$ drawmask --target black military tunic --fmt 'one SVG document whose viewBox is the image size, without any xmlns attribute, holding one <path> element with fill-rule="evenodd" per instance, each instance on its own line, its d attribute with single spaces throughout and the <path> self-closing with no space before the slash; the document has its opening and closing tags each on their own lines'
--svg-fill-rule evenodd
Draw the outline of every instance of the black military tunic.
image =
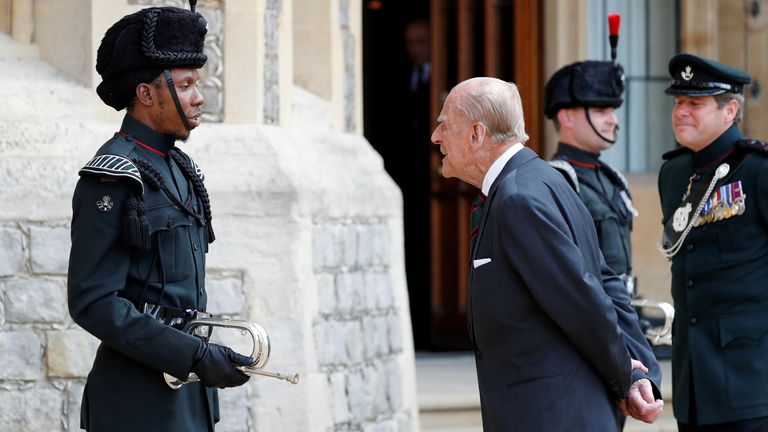
<svg viewBox="0 0 768 432">
<path fill-rule="evenodd" d="M 631 237 L 633 210 L 630 194 L 626 180 L 620 173 L 600 160 L 598 154 L 591 153 L 561 142 L 556 153 L 550 162 L 556 168 L 563 172 L 574 187 L 587 208 L 594 221 L 601 250 L 609 267 L 617 274 L 630 275 L 632 270 Z"/>
<path fill-rule="evenodd" d="M 747 152 L 744 161 L 731 167 L 728 176 L 718 182 L 712 194 L 724 209 L 730 206 L 733 211 L 715 211 L 719 205 L 709 206 L 703 223 L 691 229 L 678 253 L 672 258 L 672 293 L 676 311 L 673 333 L 673 405 L 676 418 L 683 423 L 689 423 L 690 401 L 695 396 L 697 423 L 702 425 L 768 416 L 768 156 L 745 145 L 735 124 L 711 144 L 696 154 L 684 148 L 668 154 L 659 174 L 659 188 L 664 224 L 673 217 L 690 185 L 694 189 L 700 182 L 709 182 L 718 166 L 735 152 Z M 742 209 L 729 205 L 737 198 L 745 198 Z M 692 376 L 694 395 L 690 394 Z"/>
<path fill-rule="evenodd" d="M 206 230 L 200 202 L 189 179 L 168 153 L 174 146 L 174 140 L 158 134 L 127 114 L 120 131 L 100 148 L 96 155 L 83 169 L 73 197 L 72 246 L 69 264 L 68 295 L 70 312 L 76 323 L 102 341 L 86 384 L 81 410 L 82 426 L 91 431 L 210 431 L 219 417 L 216 389 L 206 389 L 200 382 L 184 385 L 180 390 L 172 390 L 164 383 L 163 372 L 179 377 L 186 377 L 192 367 L 193 357 L 200 344 L 199 339 L 161 323 L 143 311 L 145 303 L 177 308 L 202 310 L 206 308 L 205 273 Z M 126 247 L 123 237 L 127 220 L 142 204 L 150 230 L 149 249 Z M 143 160 L 144 166 L 150 166 L 177 198 L 176 204 L 163 192 L 143 182 L 137 167 Z"/>
</svg>

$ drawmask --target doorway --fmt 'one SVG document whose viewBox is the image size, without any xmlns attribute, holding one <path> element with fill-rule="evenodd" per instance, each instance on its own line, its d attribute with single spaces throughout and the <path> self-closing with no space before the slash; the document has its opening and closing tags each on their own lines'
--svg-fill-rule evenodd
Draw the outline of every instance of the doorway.
<svg viewBox="0 0 768 432">
<path fill-rule="evenodd" d="M 539 0 L 363 0 L 363 21 L 364 130 L 366 138 L 383 157 L 386 169 L 401 189 L 403 196 L 405 261 L 415 348 L 419 350 L 467 350 L 471 347 L 466 329 L 469 252 L 469 216 L 471 203 L 478 191 L 455 179 L 443 179 L 440 171 L 441 155 L 429 139 L 446 94 L 456 83 L 474 76 L 491 76 L 516 83 L 521 91 L 530 148 L 538 152 L 541 141 L 543 117 L 540 104 L 543 92 L 542 61 L 542 6 Z M 428 62 L 418 61 L 423 34 L 426 27 L 428 44 Z"/>
</svg>

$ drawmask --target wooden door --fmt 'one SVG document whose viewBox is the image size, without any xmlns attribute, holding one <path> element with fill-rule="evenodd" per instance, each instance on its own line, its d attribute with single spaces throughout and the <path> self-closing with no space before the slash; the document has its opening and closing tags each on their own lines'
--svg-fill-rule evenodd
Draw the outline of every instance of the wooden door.
<svg viewBox="0 0 768 432">
<path fill-rule="evenodd" d="M 541 101 L 543 95 L 542 56 L 542 6 L 539 0 L 431 0 L 430 7 L 432 58 L 431 103 L 432 119 L 437 118 L 448 91 L 457 83 L 474 76 L 491 76 L 516 83 L 521 91 L 527 133 L 531 136 L 528 145 L 537 153 L 541 145 L 543 117 Z M 432 347 L 439 349 L 465 349 L 470 347 L 466 325 L 469 258 L 469 216 L 471 203 L 478 192 L 475 188 L 455 179 L 444 179 L 440 173 L 441 159 L 439 150 L 435 145 L 431 159 L 431 209 L 431 321 Z"/>
</svg>

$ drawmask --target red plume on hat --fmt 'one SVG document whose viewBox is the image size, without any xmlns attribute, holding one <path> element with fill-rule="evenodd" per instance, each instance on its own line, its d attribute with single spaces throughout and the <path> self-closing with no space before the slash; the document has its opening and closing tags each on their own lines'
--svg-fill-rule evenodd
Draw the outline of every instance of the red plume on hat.
<svg viewBox="0 0 768 432">
<path fill-rule="evenodd" d="M 617 55 L 616 50 L 618 42 L 619 35 L 619 31 L 621 16 L 618 14 L 608 14 L 609 34 L 609 40 L 611 48 L 611 60 L 615 63 Z"/>
</svg>

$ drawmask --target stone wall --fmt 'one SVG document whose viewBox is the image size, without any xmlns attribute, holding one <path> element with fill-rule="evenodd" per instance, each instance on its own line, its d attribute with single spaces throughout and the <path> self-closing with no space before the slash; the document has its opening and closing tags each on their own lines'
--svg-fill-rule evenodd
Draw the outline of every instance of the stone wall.
<svg viewBox="0 0 768 432">
<path fill-rule="evenodd" d="M 207 279 L 211 311 L 255 321 L 264 326 L 272 340 L 272 355 L 266 370 L 301 373 L 301 382 L 295 386 L 271 378 L 255 377 L 244 387 L 221 391 L 222 419 L 218 431 L 418 431 L 412 340 L 403 265 L 400 192 L 384 171 L 382 161 L 361 136 L 333 131 L 330 104 L 297 87 L 292 95 L 296 129 L 250 124 L 204 124 L 183 147 L 205 171 L 217 236 L 208 256 Z M 0 406 L 0 431 L 78 431 L 80 398 L 98 341 L 74 325 L 66 309 L 66 279 L 72 194 L 79 168 L 116 129 L 122 115 L 104 108 L 94 93 L 36 58 L 0 58 L 1 96 L 9 102 L 0 115 L 0 278 Z M 20 52 L 9 39 L 0 34 L 0 52 Z M 236 345 L 241 341 L 237 334 L 222 332 L 223 341 Z"/>
</svg>

